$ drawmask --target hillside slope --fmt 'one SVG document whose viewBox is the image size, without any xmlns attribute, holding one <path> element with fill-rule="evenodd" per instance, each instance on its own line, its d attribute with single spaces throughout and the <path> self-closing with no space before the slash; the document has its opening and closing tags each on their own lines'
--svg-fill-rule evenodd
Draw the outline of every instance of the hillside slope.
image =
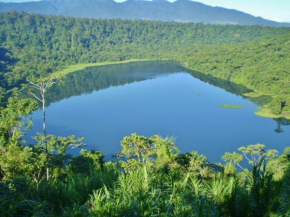
<svg viewBox="0 0 290 217">
<path fill-rule="evenodd" d="M 290 28 L 279 28 L 256 26 L 222 25 L 206 25 L 202 24 L 129 20 L 104 20 L 51 16 L 13 12 L 0 14 L 0 87 L 8 90 L 23 83 L 27 76 L 58 71 L 69 65 L 81 63 L 92 63 L 108 61 L 118 61 L 132 59 L 167 59 L 186 62 L 191 69 L 216 77 L 242 84 L 257 91 L 269 94 L 283 96 L 283 98 L 275 103 L 279 106 L 280 101 L 285 108 L 285 99 L 290 106 L 289 72 L 290 54 L 289 56 L 290 43 L 289 39 Z M 290 107 L 282 110 L 290 111 Z M 281 113 L 280 109 L 275 113 Z"/>
<path fill-rule="evenodd" d="M 224 24 L 256 25 L 277 26 L 290 26 L 290 23 L 279 23 L 267 20 L 260 17 L 256 17 L 236 10 L 232 10 L 219 7 L 213 7 L 197 2 L 186 0 L 178 0 L 172 3 L 165 0 L 155 0 L 151 1 L 137 0 L 129 0 L 122 3 L 118 3 L 112 0 L 48 0 L 48 1 L 17 3 L 0 3 L 0 12 L 14 11 L 23 12 L 30 12 L 42 14 L 51 14 L 77 17 L 96 18 L 105 18 L 114 19 L 118 18 L 123 19 L 138 19 L 147 20 L 166 21 L 189 22 L 199 23 Z"/>
</svg>

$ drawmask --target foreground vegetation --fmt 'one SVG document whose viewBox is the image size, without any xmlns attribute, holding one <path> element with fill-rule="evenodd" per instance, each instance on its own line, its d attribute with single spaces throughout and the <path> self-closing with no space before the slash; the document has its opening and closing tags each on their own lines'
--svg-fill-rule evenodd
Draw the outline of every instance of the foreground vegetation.
<svg viewBox="0 0 290 217">
<path fill-rule="evenodd" d="M 26 78 L 32 75 L 37 76 L 44 73 L 51 73 L 61 71 L 68 67 L 74 70 L 84 64 L 93 64 L 104 62 L 113 62 L 134 59 L 160 59 L 175 60 L 185 63 L 190 69 L 194 70 L 243 85 L 257 92 L 273 96 L 273 101 L 267 105 L 267 113 L 289 117 L 289 83 L 290 45 L 289 40 L 290 28 L 275 28 L 256 26 L 214 25 L 193 24 L 189 23 L 185 24 L 168 22 L 105 20 L 84 19 L 67 17 L 47 16 L 12 12 L 0 14 L 0 95 L 4 95 L 5 92 L 26 82 Z M 71 65 L 81 64 L 75 67 Z"/>
<path fill-rule="evenodd" d="M 0 115 L 0 208 L 0 215 L 5 217 L 14 216 L 162 216 L 290 216 L 290 148 L 286 148 L 284 153 L 278 156 L 277 150 L 266 150 L 264 145 L 258 144 L 240 148 L 238 153 L 227 153 L 222 157 L 224 164 L 215 164 L 207 161 L 205 156 L 199 154 L 195 151 L 181 155 L 172 138 L 166 138 L 156 135 L 149 138 L 133 134 L 124 138 L 121 143 L 122 151 L 118 153 L 114 162 L 105 162 L 103 154 L 98 151 L 89 151 L 82 149 L 79 156 L 72 156 L 66 153 L 70 148 L 77 148 L 82 146 L 82 138 L 68 137 L 56 137 L 52 135 L 39 134 L 35 138 L 35 143 L 28 145 L 22 139 L 26 128 L 30 126 L 30 121 L 23 122 L 24 118 L 39 105 L 32 99 L 19 99 L 15 91 L 15 95 L 10 98 L 7 107 L 2 109 Z"/>
</svg>

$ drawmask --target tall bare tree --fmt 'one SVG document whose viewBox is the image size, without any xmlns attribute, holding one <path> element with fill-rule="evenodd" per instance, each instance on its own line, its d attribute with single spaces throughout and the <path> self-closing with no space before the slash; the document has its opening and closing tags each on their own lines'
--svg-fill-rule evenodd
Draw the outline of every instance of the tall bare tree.
<svg viewBox="0 0 290 217">
<path fill-rule="evenodd" d="M 43 133 L 45 137 L 47 136 L 46 129 L 46 114 L 45 105 L 46 101 L 45 94 L 50 87 L 57 83 L 60 83 L 60 78 L 52 75 L 48 76 L 43 77 L 43 76 L 36 78 L 37 77 L 32 77 L 26 80 L 28 81 L 30 85 L 28 86 L 30 87 L 29 92 L 33 97 L 42 103 L 43 121 Z M 48 156 L 48 145 L 46 141 L 45 143 L 45 149 L 47 161 L 46 172 L 47 180 L 49 180 L 49 175 Z"/>
</svg>

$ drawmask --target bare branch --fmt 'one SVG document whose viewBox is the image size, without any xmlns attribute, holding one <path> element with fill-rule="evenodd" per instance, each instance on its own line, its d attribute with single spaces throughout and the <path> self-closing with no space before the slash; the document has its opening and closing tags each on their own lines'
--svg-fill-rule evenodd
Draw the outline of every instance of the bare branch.
<svg viewBox="0 0 290 217">
<path fill-rule="evenodd" d="M 31 95 L 35 97 L 35 98 L 41 102 L 43 102 L 43 100 L 42 100 L 36 96 L 33 92 L 30 92 Z"/>
<path fill-rule="evenodd" d="M 243 170 L 245 170 L 238 162 L 237 166 L 241 168 Z"/>
<path fill-rule="evenodd" d="M 243 150 L 243 154 L 245 158 L 249 161 L 251 161 L 247 156 L 245 152 Z"/>
<path fill-rule="evenodd" d="M 40 85 L 37 85 L 37 84 L 33 82 L 28 79 L 26 80 L 32 85 L 38 87 L 40 87 Z"/>
<path fill-rule="evenodd" d="M 37 86 L 32 86 L 30 87 L 38 90 L 41 91 L 41 88 Z"/>
</svg>

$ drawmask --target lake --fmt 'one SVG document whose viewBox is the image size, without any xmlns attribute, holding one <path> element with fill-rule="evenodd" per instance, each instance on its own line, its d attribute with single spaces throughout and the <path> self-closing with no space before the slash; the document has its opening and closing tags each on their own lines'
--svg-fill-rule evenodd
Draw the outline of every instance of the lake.
<svg viewBox="0 0 290 217">
<path fill-rule="evenodd" d="M 208 160 L 214 162 L 222 162 L 221 158 L 226 151 L 236 151 L 239 147 L 259 143 L 265 144 L 268 149 L 277 149 L 282 153 L 284 148 L 290 146 L 290 122 L 284 119 L 274 119 L 258 117 L 254 113 L 262 103 L 268 102 L 266 97 L 248 99 L 241 94 L 251 91 L 244 87 L 199 73 L 187 70 L 178 63 L 163 61 L 151 61 L 95 67 L 69 74 L 64 80 L 64 84 L 53 87 L 47 93 L 47 133 L 62 136 L 74 135 L 85 137 L 86 149 L 101 150 L 105 155 L 107 160 L 121 150 L 120 142 L 123 137 L 135 132 L 140 135 L 150 136 L 157 134 L 164 137 L 169 136 L 176 136 L 176 144 L 183 153 L 195 150 L 202 154 L 206 155 Z M 29 138 L 42 130 L 42 112 L 38 110 L 32 114 L 34 125 L 26 137 L 27 142 L 33 141 Z M 233 109 L 220 107 L 221 104 L 228 104 L 246 106 L 242 109 Z M 77 154 L 76 150 L 70 153 Z"/>
</svg>

